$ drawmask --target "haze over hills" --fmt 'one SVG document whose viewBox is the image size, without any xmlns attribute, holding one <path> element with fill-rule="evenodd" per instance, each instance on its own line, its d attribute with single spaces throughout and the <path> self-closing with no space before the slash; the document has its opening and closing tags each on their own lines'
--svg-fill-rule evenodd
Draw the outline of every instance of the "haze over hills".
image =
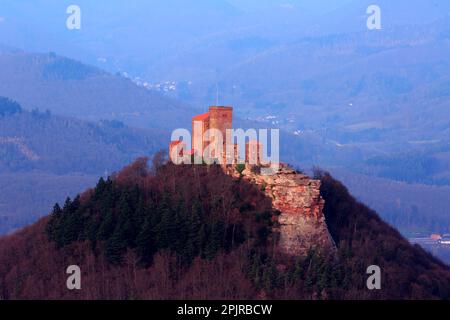
<svg viewBox="0 0 450 320">
<path fill-rule="evenodd" d="M 166 141 L 161 131 L 136 129 L 131 128 L 118 121 L 104 121 L 93 123 L 71 118 L 53 115 L 47 112 L 29 111 L 23 110 L 19 105 L 0 97 L 0 233 L 5 233 L 30 223 L 41 217 L 56 200 L 61 201 L 81 188 L 85 188 L 97 180 L 99 176 L 110 174 L 138 156 L 151 155 L 160 150 Z"/>
<path fill-rule="evenodd" d="M 159 93 L 140 88 L 128 79 L 110 74 L 97 68 L 51 53 L 43 54 L 31 54 L 5 46 L 0 46 L 0 190 L 0 233 L 8 232 L 34 221 L 45 213 L 57 199 L 61 200 L 96 181 L 99 176 L 111 173 L 138 156 L 153 154 L 165 146 L 166 140 L 174 126 L 184 126 L 185 119 L 189 119 L 187 106 L 163 96 Z M 143 129 L 129 128 L 127 124 L 147 128 Z M 3 95 L 18 102 L 16 106 L 13 102 L 2 97 Z M 169 115 L 172 121 L 165 121 Z"/>
<path fill-rule="evenodd" d="M 32 3 L 24 1 L 4 0 L 2 4 L 2 19 L 0 31 L 0 38 L 12 46 L 32 51 L 46 52 L 53 51 L 91 63 L 96 63 L 98 58 L 105 58 L 107 67 L 119 67 L 132 73 L 156 62 L 166 55 L 193 45 L 203 40 L 213 40 L 219 37 L 245 37 L 257 35 L 281 41 L 297 39 L 304 36 L 332 34 L 347 32 L 361 31 L 365 26 L 366 7 L 374 3 L 364 0 L 338 0 L 316 1 L 291 0 L 283 1 L 275 0 L 247 1 L 223 0 L 210 1 L 202 0 L 136 1 L 133 6 L 122 0 L 112 2 L 104 0 L 94 1 L 80 0 L 76 3 L 83 9 L 83 24 L 80 32 L 71 32 L 65 28 L 66 8 L 73 3 L 69 1 L 45 0 L 37 0 Z M 401 25 L 424 24 L 446 16 L 450 10 L 447 2 L 435 0 L 406 0 L 388 1 L 382 0 L 377 2 L 383 9 L 383 26 L 388 27 Z"/>
<path fill-rule="evenodd" d="M 345 182 L 346 186 L 358 200 L 364 203 L 370 203 L 371 208 L 381 213 L 383 219 L 408 235 L 419 234 L 426 235 L 431 232 L 448 233 L 449 229 L 448 209 L 449 203 L 447 200 L 450 193 L 450 186 L 434 186 L 396 181 L 384 178 L 373 177 L 336 169 L 333 172 L 334 176 Z"/>
<path fill-rule="evenodd" d="M 165 97 L 158 93 L 138 87 L 128 79 L 120 76 L 115 76 L 97 68 L 51 53 L 45 54 L 29 54 L 15 49 L 0 48 L 0 96 L 10 97 L 18 102 L 26 109 L 49 110 L 57 114 L 97 121 L 112 119 L 126 122 L 138 127 L 170 130 L 174 126 L 181 126 L 190 113 L 187 106 L 181 103 Z M 169 117 L 173 119 L 169 122 L 165 120 Z"/>
</svg>

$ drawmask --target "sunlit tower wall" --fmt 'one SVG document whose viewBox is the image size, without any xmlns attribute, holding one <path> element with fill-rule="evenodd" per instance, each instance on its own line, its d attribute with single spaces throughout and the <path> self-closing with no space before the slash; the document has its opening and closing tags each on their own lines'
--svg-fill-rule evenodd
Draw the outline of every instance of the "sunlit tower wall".
<svg viewBox="0 0 450 320">
<path fill-rule="evenodd" d="M 194 116 L 192 119 L 192 147 L 193 155 L 197 157 L 203 157 L 203 152 L 206 147 L 208 143 L 204 138 L 204 134 L 210 127 L 210 117 L 209 113 L 205 113 L 200 115 Z"/>
<path fill-rule="evenodd" d="M 225 162 L 226 145 L 227 141 L 226 140 L 226 129 L 232 129 L 232 118 L 233 108 L 226 106 L 210 106 L 209 109 L 209 127 L 212 129 L 217 129 L 221 132 L 223 140 L 223 151 L 221 155 L 214 155 L 217 157 L 222 157 Z M 216 141 L 213 137 L 212 137 L 211 141 Z M 228 143 L 233 144 L 233 142 L 231 141 Z"/>
</svg>

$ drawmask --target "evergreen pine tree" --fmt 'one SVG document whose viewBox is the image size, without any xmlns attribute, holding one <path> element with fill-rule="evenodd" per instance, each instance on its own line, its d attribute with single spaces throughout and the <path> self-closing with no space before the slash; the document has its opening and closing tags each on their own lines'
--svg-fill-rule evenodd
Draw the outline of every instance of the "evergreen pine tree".
<svg viewBox="0 0 450 320">
<path fill-rule="evenodd" d="M 151 264 L 153 257 L 157 250 L 156 244 L 154 238 L 154 228 L 151 217 L 147 217 L 146 221 L 145 221 L 141 230 L 138 235 L 136 240 L 137 250 L 138 255 L 141 263 L 145 265 Z"/>
<path fill-rule="evenodd" d="M 109 239 L 112 235 L 114 231 L 115 227 L 115 218 L 113 213 L 111 209 L 110 209 L 101 217 L 102 219 L 99 228 L 97 236 L 97 240 L 102 241 Z"/>
<path fill-rule="evenodd" d="M 87 238 L 90 242 L 92 250 L 95 250 L 97 243 L 97 237 L 99 230 L 101 222 L 95 217 L 91 217 L 89 224 L 88 224 L 86 232 L 87 232 Z"/>
<path fill-rule="evenodd" d="M 156 228 L 156 239 L 157 245 L 159 249 L 166 249 L 170 247 L 172 239 L 174 233 L 170 231 L 173 226 L 173 213 L 170 206 L 169 197 L 167 192 L 164 192 L 163 198 L 158 207 L 158 214 L 161 218 Z"/>
<path fill-rule="evenodd" d="M 46 230 L 49 240 L 54 241 L 56 242 L 58 247 L 62 247 L 62 242 L 60 238 L 61 234 L 60 230 L 61 228 L 62 220 L 61 222 L 62 216 L 62 210 L 58 203 L 56 203 L 53 208 L 49 221 L 46 226 Z"/>
<path fill-rule="evenodd" d="M 117 231 L 122 239 L 123 239 L 127 246 L 134 247 L 135 245 L 135 239 L 137 231 L 137 227 L 134 223 L 134 211 L 131 202 L 130 195 L 128 192 L 124 192 L 121 197 L 119 203 L 118 223 L 116 227 Z"/>
<path fill-rule="evenodd" d="M 179 255 L 183 255 L 186 253 L 184 249 L 188 240 L 188 225 L 189 221 L 187 221 L 188 216 L 186 213 L 186 208 L 183 199 L 180 199 L 177 203 L 173 216 L 174 218 L 173 223 L 170 229 L 171 234 L 169 238 L 173 239 L 171 250 L 179 254 Z"/>
<path fill-rule="evenodd" d="M 122 256 L 125 251 L 127 246 L 126 241 L 122 236 L 121 232 L 119 228 L 116 228 L 116 229 L 110 239 L 108 241 L 107 240 L 105 253 L 107 261 L 112 264 L 119 264 L 122 260 Z"/>
<path fill-rule="evenodd" d="M 64 204 L 63 209 L 62 207 L 63 214 L 67 214 L 70 213 L 71 210 L 71 206 L 72 202 L 70 197 L 67 197 Z"/>
<path fill-rule="evenodd" d="M 193 204 L 191 213 L 188 218 L 186 230 L 187 234 L 187 240 L 185 244 L 184 252 L 184 256 L 187 262 L 191 262 L 194 258 L 200 254 L 202 243 L 201 223 L 202 211 L 201 205 L 198 199 L 195 199 Z"/>
<path fill-rule="evenodd" d="M 80 211 L 76 210 L 67 215 L 64 219 L 63 234 L 63 245 L 67 245 L 79 239 L 81 240 L 80 236 L 84 228 L 84 218 Z"/>
<path fill-rule="evenodd" d="M 138 202 L 133 217 L 133 223 L 137 228 L 138 229 L 142 227 L 146 220 L 148 211 L 143 197 L 141 194 L 138 199 Z"/>
<path fill-rule="evenodd" d="M 100 199 L 101 197 L 104 193 L 106 188 L 106 183 L 102 176 L 98 182 L 94 191 L 94 199 Z"/>
</svg>

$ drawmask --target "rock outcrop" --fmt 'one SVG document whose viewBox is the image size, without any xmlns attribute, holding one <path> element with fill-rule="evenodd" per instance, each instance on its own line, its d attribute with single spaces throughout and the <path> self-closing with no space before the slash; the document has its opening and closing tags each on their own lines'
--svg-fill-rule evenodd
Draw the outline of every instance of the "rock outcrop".
<svg viewBox="0 0 450 320">
<path fill-rule="evenodd" d="M 279 225 L 278 230 L 280 235 L 279 242 L 280 249 L 287 254 L 296 255 L 301 255 L 306 253 L 311 248 L 322 251 L 326 251 L 335 250 L 335 245 L 327 226 L 323 212 L 324 202 L 320 194 L 320 181 L 312 179 L 306 175 L 299 173 L 285 166 L 281 166 L 274 174 L 266 175 L 254 172 L 248 166 L 242 173 L 242 178 L 258 185 L 272 200 L 272 204 L 274 209 L 280 212 L 278 219 Z M 237 176 L 236 171 L 233 175 Z"/>
</svg>

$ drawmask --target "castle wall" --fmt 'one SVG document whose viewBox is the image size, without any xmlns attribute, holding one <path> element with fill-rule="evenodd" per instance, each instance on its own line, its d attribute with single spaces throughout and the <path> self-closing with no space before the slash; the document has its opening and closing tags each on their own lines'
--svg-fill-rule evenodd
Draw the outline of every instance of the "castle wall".
<svg viewBox="0 0 450 320">
<path fill-rule="evenodd" d="M 209 114 L 202 114 L 204 115 L 197 116 L 192 118 L 192 148 L 194 152 L 198 156 L 202 156 L 203 152 L 207 145 L 207 142 L 205 142 L 204 137 L 205 132 L 210 128 L 210 121 Z"/>
<path fill-rule="evenodd" d="M 232 117 L 233 107 L 213 106 L 209 107 L 209 124 L 211 129 L 216 129 L 220 131 L 222 135 L 223 141 L 223 150 L 222 158 L 225 158 L 226 146 L 226 129 L 232 129 Z M 214 139 L 214 135 L 211 141 L 218 141 Z"/>
<path fill-rule="evenodd" d="M 174 158 L 172 157 L 178 157 L 176 156 L 183 157 L 184 153 L 183 151 L 185 150 L 186 146 L 182 141 L 172 141 L 169 146 L 169 158 L 170 158 L 172 162 L 174 162 Z"/>
</svg>

